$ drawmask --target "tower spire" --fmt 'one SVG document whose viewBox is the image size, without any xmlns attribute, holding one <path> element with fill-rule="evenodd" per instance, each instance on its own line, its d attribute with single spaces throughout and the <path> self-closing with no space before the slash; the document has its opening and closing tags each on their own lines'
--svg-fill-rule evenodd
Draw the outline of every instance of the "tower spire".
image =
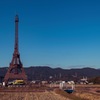
<svg viewBox="0 0 100 100">
<path fill-rule="evenodd" d="M 19 19 L 17 14 L 15 17 L 15 46 L 14 50 L 15 48 L 14 52 L 19 53 L 18 47 L 19 49 L 18 44 L 18 25 Z"/>
</svg>

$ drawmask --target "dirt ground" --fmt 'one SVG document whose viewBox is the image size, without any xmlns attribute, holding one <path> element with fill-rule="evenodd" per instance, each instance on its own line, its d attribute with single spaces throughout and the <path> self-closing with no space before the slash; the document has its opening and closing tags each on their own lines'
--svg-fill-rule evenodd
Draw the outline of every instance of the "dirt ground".
<svg viewBox="0 0 100 100">
<path fill-rule="evenodd" d="M 55 93 L 56 92 L 48 92 L 34 93 L 31 92 L 27 93 L 26 92 L 20 93 L 22 92 L 16 93 L 17 92 L 13 93 L 9 92 L 11 93 L 0 93 L 0 100 L 71 100 L 69 99 L 64 97 Z"/>
<path fill-rule="evenodd" d="M 63 91 L 64 90 L 56 89 L 46 90 L 46 88 L 38 88 L 37 91 L 33 88 L 30 87 L 26 88 L 28 87 L 22 88 L 24 87 L 18 88 L 0 88 L 0 100 L 100 100 L 100 85 L 76 85 L 75 91 L 71 94 L 69 94 Z M 27 91 L 28 90 L 30 91 Z"/>
<path fill-rule="evenodd" d="M 100 85 L 77 85 L 76 88 L 76 90 L 74 94 L 75 95 L 84 99 L 89 100 L 100 100 Z"/>
<path fill-rule="evenodd" d="M 100 100 L 100 95 L 93 94 L 91 93 L 82 92 L 80 93 L 75 93 L 75 95 L 83 99 L 88 100 Z"/>
</svg>

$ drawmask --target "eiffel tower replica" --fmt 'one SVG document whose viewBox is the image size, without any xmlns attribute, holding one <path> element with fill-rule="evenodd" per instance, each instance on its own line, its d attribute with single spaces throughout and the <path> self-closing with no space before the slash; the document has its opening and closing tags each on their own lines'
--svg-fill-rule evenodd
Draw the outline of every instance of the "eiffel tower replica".
<svg viewBox="0 0 100 100">
<path fill-rule="evenodd" d="M 26 84 L 27 80 L 27 77 L 24 70 L 23 65 L 20 59 L 20 56 L 18 48 L 18 25 L 19 19 L 17 14 L 15 17 L 15 44 L 13 56 L 12 60 L 10 64 L 7 72 L 4 78 L 5 85 L 6 83 L 7 85 L 8 81 L 19 79 L 21 79 L 25 81 Z"/>
</svg>

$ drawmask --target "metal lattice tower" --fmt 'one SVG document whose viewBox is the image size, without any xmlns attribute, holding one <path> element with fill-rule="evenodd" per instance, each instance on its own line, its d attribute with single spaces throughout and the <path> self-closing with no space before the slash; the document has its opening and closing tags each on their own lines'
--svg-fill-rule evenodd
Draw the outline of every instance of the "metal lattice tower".
<svg viewBox="0 0 100 100">
<path fill-rule="evenodd" d="M 7 85 L 8 81 L 17 79 L 21 79 L 25 81 L 26 82 L 27 81 L 27 77 L 24 70 L 23 65 L 21 62 L 20 57 L 19 51 L 18 48 L 18 25 L 19 19 L 17 14 L 15 17 L 15 43 L 13 57 L 8 69 L 8 70 L 4 78 L 4 81 Z"/>
</svg>

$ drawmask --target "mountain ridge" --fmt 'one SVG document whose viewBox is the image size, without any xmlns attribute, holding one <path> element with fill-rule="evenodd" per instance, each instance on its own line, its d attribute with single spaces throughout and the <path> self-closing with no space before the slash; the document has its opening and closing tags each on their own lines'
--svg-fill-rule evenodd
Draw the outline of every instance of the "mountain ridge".
<svg viewBox="0 0 100 100">
<path fill-rule="evenodd" d="M 52 79 L 57 80 L 63 79 L 61 80 L 71 80 L 76 78 L 78 79 L 84 77 L 86 77 L 91 78 L 100 76 L 100 69 L 90 68 L 91 67 L 79 68 L 72 69 L 74 68 L 68 69 L 64 69 L 59 67 L 57 68 L 52 68 L 48 66 L 29 66 L 31 67 L 26 67 L 24 68 L 26 73 L 28 77 L 28 80 L 32 81 L 33 80 L 48 80 Z M 0 70 L 0 76 L 4 77 L 7 71 L 8 67 L 1 67 Z"/>
</svg>

